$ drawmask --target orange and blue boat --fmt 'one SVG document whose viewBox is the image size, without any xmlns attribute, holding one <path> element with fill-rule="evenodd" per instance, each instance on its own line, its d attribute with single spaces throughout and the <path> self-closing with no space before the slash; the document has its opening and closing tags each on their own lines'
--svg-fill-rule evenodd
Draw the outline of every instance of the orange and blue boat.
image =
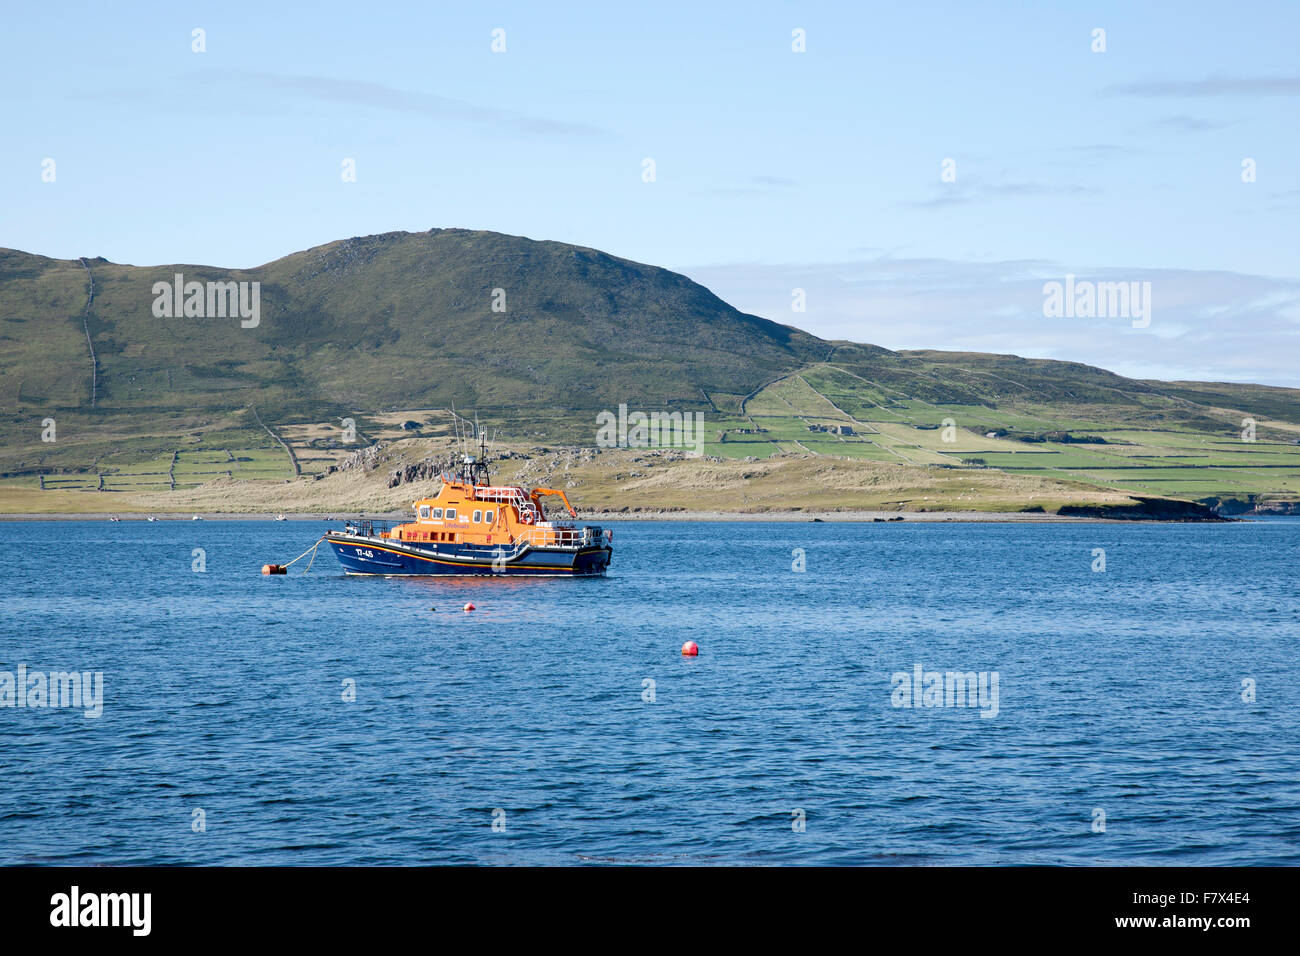
<svg viewBox="0 0 1300 956">
<path fill-rule="evenodd" d="M 436 496 L 413 501 L 414 521 L 394 525 L 372 520 L 349 522 L 341 532 L 330 530 L 324 535 L 346 573 L 362 575 L 500 575 L 603 576 L 611 562 L 613 530 L 595 526 L 580 526 L 568 520 L 555 520 L 547 514 L 542 499 L 558 497 L 571 519 L 578 516 L 562 490 L 491 484 L 486 458 L 466 454 L 454 459 L 441 476 L 443 485 Z"/>
</svg>

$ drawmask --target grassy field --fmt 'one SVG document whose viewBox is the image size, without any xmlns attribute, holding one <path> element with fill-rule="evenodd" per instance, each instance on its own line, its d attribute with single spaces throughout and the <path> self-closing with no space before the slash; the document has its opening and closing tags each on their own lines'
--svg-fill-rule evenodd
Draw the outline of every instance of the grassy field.
<svg viewBox="0 0 1300 956">
<path fill-rule="evenodd" d="M 1129 509 L 1142 505 L 1134 496 L 1078 483 L 985 470 L 944 469 L 804 454 L 775 455 L 751 461 L 688 456 L 677 450 L 564 448 L 517 444 L 498 448 L 511 456 L 499 462 L 492 478 L 499 482 L 563 488 L 580 511 L 625 513 L 720 512 L 762 513 L 796 511 L 972 512 L 999 513 L 1030 511 L 1054 514 L 1063 509 Z M 437 492 L 436 479 L 390 487 L 390 473 L 404 464 L 445 456 L 452 443 L 446 438 L 416 439 L 385 443 L 368 467 L 355 466 L 326 475 L 274 480 L 218 477 L 201 485 L 120 493 L 37 489 L 0 482 L 0 509 L 11 513 L 376 512 L 407 510 L 415 498 Z"/>
<path fill-rule="evenodd" d="M 593 507 L 708 510 L 803 509 L 1045 510 L 1131 500 L 1130 495 L 1188 499 L 1300 499 L 1300 445 L 1274 438 L 1246 442 L 1231 433 L 1228 414 L 1220 431 L 1138 428 L 1056 410 L 1000 408 L 890 399 L 870 386 L 855 391 L 852 378 L 822 366 L 790 376 L 756 392 L 738 415 L 705 419 L 703 454 L 725 467 L 707 487 L 690 482 L 691 468 L 661 470 L 649 484 L 633 469 L 619 470 L 617 457 L 590 458 L 578 478 Z M 348 457 L 375 442 L 421 449 L 421 442 L 449 442 L 453 431 L 451 410 L 424 408 L 355 416 L 345 429 L 342 419 L 262 425 L 253 419 L 187 435 L 184 447 L 161 448 L 164 436 L 121 438 L 115 448 L 101 448 L 102 438 L 89 430 L 64 438 L 56 460 L 91 458 L 89 467 L 0 479 L 0 511 L 52 513 L 213 509 L 240 510 L 378 505 L 382 491 L 359 490 L 331 475 Z M 1021 440 L 1065 432 L 1088 441 Z M 675 490 L 663 484 L 669 473 L 688 483 Z M 779 465 L 773 470 L 753 466 L 766 460 Z M 330 498 L 329 489 L 343 489 L 341 498 Z"/>
<path fill-rule="evenodd" d="M 796 448 L 812 454 L 909 465 L 977 466 L 1014 474 L 1087 483 L 1099 487 L 1181 498 L 1265 496 L 1300 499 L 1300 435 L 1300 426 L 1276 419 L 1258 423 L 1254 442 L 1244 440 L 1238 428 L 1244 413 L 1218 408 L 1218 420 L 1197 417 L 1198 429 L 1177 426 L 1137 428 L 1114 421 L 1116 417 L 1073 407 L 1045 407 L 1032 403 L 996 408 L 982 405 L 933 403 L 892 395 L 890 388 L 822 364 L 787 377 L 760 390 L 746 403 L 743 417 L 720 419 L 707 432 L 706 453 L 732 459 L 769 457 Z M 848 426 L 854 434 L 830 434 L 819 426 Z M 1075 440 L 1031 440 L 1053 433 L 1067 433 Z"/>
</svg>

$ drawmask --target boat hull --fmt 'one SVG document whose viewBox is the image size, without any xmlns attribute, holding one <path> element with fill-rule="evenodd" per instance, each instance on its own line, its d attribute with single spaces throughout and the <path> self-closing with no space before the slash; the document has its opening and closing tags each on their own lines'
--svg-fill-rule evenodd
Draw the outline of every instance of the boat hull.
<svg viewBox="0 0 1300 956">
<path fill-rule="evenodd" d="M 439 544 L 411 543 L 331 532 L 325 536 L 345 572 L 358 575 L 481 576 L 559 576 L 578 577 L 603 576 L 612 556 L 612 548 L 607 545 L 587 548 L 526 548 L 518 556 L 504 557 L 500 546 L 443 543 Z"/>
</svg>

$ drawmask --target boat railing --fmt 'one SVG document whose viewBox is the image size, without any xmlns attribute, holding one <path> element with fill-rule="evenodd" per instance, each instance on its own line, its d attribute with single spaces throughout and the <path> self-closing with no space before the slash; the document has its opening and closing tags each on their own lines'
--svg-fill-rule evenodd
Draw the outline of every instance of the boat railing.
<svg viewBox="0 0 1300 956">
<path fill-rule="evenodd" d="M 607 545 L 612 538 L 612 532 L 598 527 L 578 528 L 526 529 L 516 534 L 514 541 L 536 547 L 597 547 Z"/>
<path fill-rule="evenodd" d="M 363 537 L 382 537 L 387 535 L 391 527 L 391 522 L 368 519 L 359 519 L 355 521 L 348 521 L 345 527 L 345 533 Z"/>
<path fill-rule="evenodd" d="M 539 521 L 544 517 L 536 504 L 523 493 L 522 489 L 512 486 L 478 486 L 473 489 L 473 500 L 484 501 L 492 501 L 513 505 L 521 516 L 528 515 L 528 520 Z"/>
</svg>

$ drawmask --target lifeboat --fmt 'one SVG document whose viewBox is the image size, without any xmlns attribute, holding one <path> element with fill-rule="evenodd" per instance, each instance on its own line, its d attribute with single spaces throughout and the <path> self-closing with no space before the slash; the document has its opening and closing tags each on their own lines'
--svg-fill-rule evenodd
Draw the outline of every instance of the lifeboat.
<svg viewBox="0 0 1300 956">
<path fill-rule="evenodd" d="M 480 455 L 453 455 L 442 473 L 442 486 L 437 495 L 413 501 L 414 520 L 394 525 L 372 520 L 349 522 L 342 531 L 327 530 L 325 537 L 346 573 L 362 575 L 465 575 L 604 576 L 612 558 L 613 530 L 550 517 L 542 501 L 557 498 L 570 519 L 578 516 L 562 490 L 491 484 L 486 449 Z"/>
</svg>

